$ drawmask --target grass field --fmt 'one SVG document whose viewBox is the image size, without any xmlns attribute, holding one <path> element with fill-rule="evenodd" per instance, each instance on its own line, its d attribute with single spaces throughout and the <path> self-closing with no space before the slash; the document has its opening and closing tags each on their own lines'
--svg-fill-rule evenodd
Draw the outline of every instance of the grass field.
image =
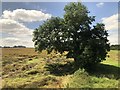
<svg viewBox="0 0 120 90">
<path fill-rule="evenodd" d="M 41 53 L 36 53 L 33 48 L 25 48 L 21 49 L 17 48 L 3 48 L 2 51 L 2 87 L 5 88 L 118 88 L 118 84 L 120 79 L 118 69 L 119 71 L 120 67 L 118 65 L 118 52 L 120 51 L 112 50 L 109 53 L 109 58 L 107 58 L 107 60 L 98 65 L 97 66 L 93 71 L 88 72 L 83 69 L 75 70 L 71 67 L 71 62 L 72 64 L 73 59 L 66 59 L 64 55 L 56 54 L 54 52 L 51 54 L 47 54 L 46 50 Z"/>
</svg>

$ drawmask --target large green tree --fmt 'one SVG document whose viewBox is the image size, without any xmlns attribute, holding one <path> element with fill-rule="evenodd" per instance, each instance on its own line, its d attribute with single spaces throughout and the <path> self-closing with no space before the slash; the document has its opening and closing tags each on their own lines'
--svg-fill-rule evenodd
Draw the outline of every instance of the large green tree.
<svg viewBox="0 0 120 90">
<path fill-rule="evenodd" d="M 91 65 L 96 64 L 102 61 L 103 60 L 105 60 L 107 53 L 110 49 L 110 48 L 107 37 L 108 37 L 107 29 L 106 31 L 105 28 L 104 24 L 100 23 L 95 24 L 97 25 L 92 26 L 92 24 L 95 20 L 95 16 L 89 16 L 89 12 L 90 13 L 86 7 L 79 2 L 77 3 L 70 3 L 67 5 L 66 5 L 64 9 L 65 13 L 63 18 L 57 17 L 53 17 L 44 22 L 39 28 L 35 29 L 34 33 L 34 37 L 33 40 L 35 44 L 35 48 L 37 52 L 38 51 L 47 50 L 49 54 L 52 50 L 54 50 L 62 53 L 65 51 L 69 52 L 66 55 L 67 58 L 74 58 L 75 64 L 79 66 L 88 67 Z"/>
</svg>

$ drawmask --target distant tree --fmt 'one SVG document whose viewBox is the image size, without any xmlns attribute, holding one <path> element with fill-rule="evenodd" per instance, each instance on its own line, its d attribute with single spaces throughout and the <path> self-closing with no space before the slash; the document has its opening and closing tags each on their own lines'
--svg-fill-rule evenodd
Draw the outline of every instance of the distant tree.
<svg viewBox="0 0 120 90">
<path fill-rule="evenodd" d="M 120 50 L 120 45 L 111 45 L 110 48 L 112 50 Z"/>
<path fill-rule="evenodd" d="M 5 46 L 2 48 L 12 48 L 9 46 Z"/>
<path fill-rule="evenodd" d="M 17 48 L 16 44 L 14 47 L 13 45 L 13 48 Z"/>
<path fill-rule="evenodd" d="M 18 45 L 19 46 L 15 46 L 17 45 L 13 46 L 13 48 L 26 48 L 26 46 Z"/>
<path fill-rule="evenodd" d="M 89 67 L 102 61 L 103 60 L 105 60 L 107 53 L 110 49 L 109 43 L 107 38 L 108 34 L 104 27 L 105 25 L 101 23 L 98 23 L 92 27 L 92 22 L 96 21 L 95 20 L 95 16 L 88 16 L 89 12 L 86 7 L 79 2 L 77 3 L 71 3 L 65 6 L 64 10 L 65 10 L 64 18 L 57 17 L 53 17 L 50 19 L 44 22 L 40 27 L 35 29 L 34 33 L 34 37 L 33 40 L 35 44 L 35 50 L 38 51 L 47 50 L 49 54 L 52 50 L 54 50 L 62 53 L 65 51 L 69 52 L 66 54 L 67 58 L 74 58 L 75 64 L 76 66 Z"/>
</svg>

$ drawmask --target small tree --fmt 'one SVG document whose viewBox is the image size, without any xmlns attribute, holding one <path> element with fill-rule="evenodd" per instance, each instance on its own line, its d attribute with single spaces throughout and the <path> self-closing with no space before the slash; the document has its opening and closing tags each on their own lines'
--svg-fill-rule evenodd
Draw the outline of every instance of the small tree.
<svg viewBox="0 0 120 90">
<path fill-rule="evenodd" d="M 88 16 L 89 12 L 86 7 L 79 2 L 77 3 L 71 3 L 65 6 L 64 10 L 65 10 L 64 18 L 57 17 L 53 17 L 50 19 L 44 22 L 39 28 L 36 29 L 35 28 L 33 41 L 35 42 L 35 47 L 36 51 L 38 51 L 47 50 L 49 54 L 52 50 L 54 50 L 62 53 L 65 51 L 69 52 L 66 54 L 67 58 L 74 58 L 74 60 L 76 64 L 77 65 L 85 67 L 91 65 L 101 62 L 103 60 L 105 60 L 107 53 L 110 49 L 107 37 L 108 35 L 108 34 L 104 27 L 104 24 L 100 23 L 97 23 L 95 26 L 91 27 L 92 26 L 92 22 L 95 21 L 95 16 Z"/>
</svg>

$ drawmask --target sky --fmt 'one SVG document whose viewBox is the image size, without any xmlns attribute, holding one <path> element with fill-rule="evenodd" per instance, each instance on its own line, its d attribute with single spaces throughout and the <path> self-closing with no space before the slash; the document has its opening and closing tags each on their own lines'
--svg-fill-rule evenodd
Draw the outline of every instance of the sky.
<svg viewBox="0 0 120 90">
<path fill-rule="evenodd" d="M 0 25 L 2 26 L 2 30 L 0 30 L 0 37 L 2 34 L 2 37 L 0 41 L 0 46 L 6 46 L 23 45 L 29 47 L 34 47 L 34 43 L 32 42 L 33 34 L 34 29 L 39 27 L 45 20 L 49 19 L 53 16 L 57 16 L 63 18 L 64 13 L 64 7 L 70 2 L 3 2 L 2 5 L 2 14 L 0 17 Z M 108 30 L 109 36 L 108 38 L 111 45 L 114 44 L 118 44 L 118 3 L 116 2 L 82 2 L 88 9 L 90 12 L 90 14 L 88 15 L 96 16 L 94 24 L 97 23 L 101 23 L 101 22 L 105 24 L 105 29 Z"/>
</svg>

